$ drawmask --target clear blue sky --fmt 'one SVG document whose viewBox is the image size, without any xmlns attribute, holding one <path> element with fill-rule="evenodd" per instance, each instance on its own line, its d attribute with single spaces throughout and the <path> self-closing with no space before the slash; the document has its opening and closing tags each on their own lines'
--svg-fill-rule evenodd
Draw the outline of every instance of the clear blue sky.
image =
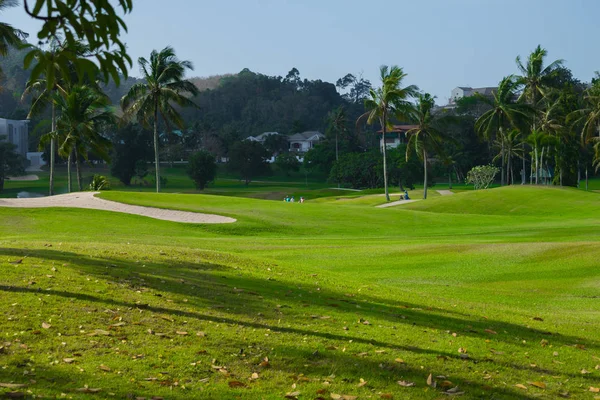
<svg viewBox="0 0 600 400">
<path fill-rule="evenodd" d="M 438 103 L 445 103 L 455 86 L 494 86 L 503 76 L 517 72 L 514 61 L 517 55 L 524 57 L 538 44 L 548 49 L 550 61 L 561 57 L 579 80 L 589 80 L 600 67 L 600 54 L 595 43 L 600 34 L 600 0 L 369 0 L 178 0 L 134 0 L 134 12 L 125 18 L 130 30 L 126 40 L 134 60 L 166 45 L 173 45 L 180 58 L 192 60 L 196 68 L 192 75 L 201 76 L 237 72 L 245 68 L 270 75 L 284 75 L 293 67 L 297 67 L 303 78 L 320 79 L 333 82 L 347 73 L 362 73 L 376 85 L 378 68 L 382 64 L 398 64 L 408 73 L 407 84 L 416 84 L 423 90 L 438 96 Z M 27 31 L 36 32 L 36 23 L 27 17 L 21 7 L 6 11 L 0 18 Z M 138 76 L 137 66 L 133 67 L 131 75 Z"/>
</svg>

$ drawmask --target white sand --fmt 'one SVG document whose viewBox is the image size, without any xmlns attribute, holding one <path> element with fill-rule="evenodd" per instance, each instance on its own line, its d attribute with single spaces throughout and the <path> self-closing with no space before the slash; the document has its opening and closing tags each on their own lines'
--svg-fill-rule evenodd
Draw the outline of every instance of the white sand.
<svg viewBox="0 0 600 400">
<path fill-rule="evenodd" d="M 9 177 L 8 180 L 13 181 L 35 181 L 39 180 L 39 177 L 40 176 L 31 174 L 31 175 L 20 176 L 18 177 Z"/>
<path fill-rule="evenodd" d="M 437 191 L 441 196 L 445 196 L 454 195 L 454 193 L 450 190 L 437 190 Z"/>
<path fill-rule="evenodd" d="M 402 200 L 390 202 L 376 206 L 376 208 L 386 208 L 395 206 L 399 205 L 408 204 L 414 202 L 422 200 L 420 199 L 411 199 L 407 200 Z"/>
<path fill-rule="evenodd" d="M 16 199 L 0 199 L 0 207 L 31 208 L 62 207 L 74 208 L 93 209 L 133 214 L 163 220 L 186 223 L 200 223 L 205 224 L 228 223 L 236 222 L 236 219 L 217 215 L 155 208 L 149 207 L 130 205 L 101 199 L 94 196 L 97 193 L 91 192 L 77 192 L 73 193 L 47 197 Z"/>
</svg>

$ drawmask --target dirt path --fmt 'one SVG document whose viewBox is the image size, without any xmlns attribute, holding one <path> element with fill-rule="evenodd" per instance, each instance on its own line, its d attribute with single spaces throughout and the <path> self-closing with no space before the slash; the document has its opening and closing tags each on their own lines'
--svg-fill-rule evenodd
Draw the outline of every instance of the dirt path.
<svg viewBox="0 0 600 400">
<path fill-rule="evenodd" d="M 17 199 L 0 199 L 0 207 L 31 208 L 63 207 L 74 208 L 93 209 L 125 213 L 143 216 L 163 220 L 186 223 L 201 223 L 205 224 L 228 223 L 236 222 L 236 219 L 217 215 L 164 209 L 149 207 L 130 205 L 101 199 L 94 196 L 97 193 L 91 192 L 79 192 L 48 197 Z"/>
<path fill-rule="evenodd" d="M 39 180 L 39 177 L 40 176 L 31 174 L 32 175 L 28 175 L 16 177 L 10 177 L 9 180 L 12 181 L 35 181 Z"/>
<path fill-rule="evenodd" d="M 408 204 L 413 202 L 420 201 L 420 199 L 412 200 L 413 199 L 409 200 L 403 200 L 395 201 L 383 204 L 376 206 L 376 208 L 386 208 L 399 205 Z"/>
<path fill-rule="evenodd" d="M 454 193 L 450 190 L 437 190 L 438 193 L 442 196 L 447 196 L 454 195 Z"/>
</svg>

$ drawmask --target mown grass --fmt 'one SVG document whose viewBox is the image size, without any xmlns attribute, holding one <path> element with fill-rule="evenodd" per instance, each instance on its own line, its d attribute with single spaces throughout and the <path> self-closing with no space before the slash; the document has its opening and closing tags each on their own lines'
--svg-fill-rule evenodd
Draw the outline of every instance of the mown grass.
<svg viewBox="0 0 600 400">
<path fill-rule="evenodd" d="M 600 195 L 549 188 L 506 188 L 434 198 L 396 208 L 378 209 L 366 204 L 318 203 L 293 204 L 244 198 L 201 195 L 104 192 L 100 197 L 134 204 L 222 214 L 238 218 L 238 223 L 222 225 L 181 224 L 107 212 L 69 209 L 0 209 L 0 308 L 3 314 L 0 323 L 0 382 L 27 385 L 0 390 L 50 397 L 95 398 L 160 397 L 171 399 L 206 398 L 281 399 L 287 394 L 300 399 L 335 398 L 335 394 L 365 398 L 430 399 L 446 398 L 444 391 L 457 386 L 467 399 L 489 399 L 570 398 L 593 399 L 600 380 L 600 327 L 599 216 L 596 210 Z M 86 387 L 102 389 L 94 395 L 77 390 Z M 437 382 L 436 389 L 426 384 L 430 373 Z M 397 381 L 413 382 L 413 387 L 401 387 Z"/>
</svg>

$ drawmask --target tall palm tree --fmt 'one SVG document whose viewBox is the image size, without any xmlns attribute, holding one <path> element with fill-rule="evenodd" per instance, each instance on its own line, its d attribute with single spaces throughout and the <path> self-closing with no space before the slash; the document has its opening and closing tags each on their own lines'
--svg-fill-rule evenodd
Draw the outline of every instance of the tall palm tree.
<svg viewBox="0 0 600 400">
<path fill-rule="evenodd" d="M 528 57 L 524 65 L 519 55 L 516 59 L 517 66 L 522 75 L 517 77 L 517 82 L 524 87 L 519 100 L 526 102 L 535 109 L 539 110 L 541 105 L 540 101 L 545 97 L 550 89 L 557 88 L 557 75 L 564 62 L 563 60 L 556 60 L 548 65 L 545 65 L 545 58 L 547 55 L 547 50 L 538 45 Z M 535 114 L 531 124 L 531 130 L 537 129 L 536 119 Z M 525 172 L 525 158 L 523 158 L 523 172 Z M 523 174 L 522 184 L 525 184 L 525 174 Z"/>
<path fill-rule="evenodd" d="M 406 76 L 402 68 L 395 66 L 390 67 L 381 65 L 380 69 L 381 87 L 376 89 L 370 89 L 368 98 L 364 101 L 365 107 L 368 111 L 359 118 L 359 122 L 362 118 L 367 117 L 367 123 L 370 124 L 377 122 L 382 126 L 382 145 L 381 149 L 383 156 L 383 167 L 384 187 L 386 200 L 390 201 L 388 186 L 386 158 L 386 147 L 385 136 L 390 124 L 390 117 L 403 118 L 411 106 L 407 99 L 416 95 L 418 88 L 413 85 L 405 87 L 401 87 L 403 81 Z"/>
<path fill-rule="evenodd" d="M 100 131 L 108 125 L 114 124 L 115 120 L 114 112 L 109 106 L 110 101 L 106 96 L 93 88 L 85 85 L 78 85 L 71 88 L 65 95 L 55 94 L 54 99 L 60 112 L 56 125 L 56 130 L 47 135 L 51 135 L 56 138 L 60 138 L 59 154 L 68 158 L 68 188 L 71 192 L 71 169 L 72 159 L 74 155 L 76 164 L 78 188 L 82 191 L 81 158 L 87 159 L 88 152 L 92 151 L 107 161 L 109 159 L 107 150 L 110 146 L 110 141 L 101 135 Z"/>
<path fill-rule="evenodd" d="M 549 144 L 550 136 L 546 133 L 542 131 L 538 130 L 533 130 L 526 139 L 527 143 L 531 146 L 532 150 L 532 166 L 535 166 L 535 184 L 539 184 L 539 174 L 540 168 L 543 158 L 543 150 L 545 145 Z"/>
<path fill-rule="evenodd" d="M 501 185 L 505 184 L 505 177 L 504 136 L 506 131 L 512 128 L 518 129 L 522 131 L 526 130 L 527 120 L 528 122 L 533 114 L 531 105 L 516 102 L 516 91 L 519 85 L 514 76 L 511 75 L 502 79 L 497 90 L 493 94 L 493 100 L 479 95 L 480 99 L 490 105 L 491 109 L 486 112 L 476 121 L 475 126 L 476 131 L 486 139 L 490 140 L 494 137 L 498 137 L 501 142 L 501 161 L 502 165 L 501 174 Z"/>
<path fill-rule="evenodd" d="M 186 69 L 193 70 L 192 62 L 179 60 L 176 56 L 173 48 L 167 47 L 159 52 L 155 50 L 151 53 L 149 61 L 141 56 L 138 61 L 143 77 L 144 83 L 135 84 L 121 100 L 121 105 L 126 117 L 136 117 L 139 122 L 148 127 L 152 121 L 154 132 L 154 141 L 156 184 L 156 191 L 160 193 L 160 177 L 158 124 L 159 116 L 167 123 L 171 122 L 183 129 L 183 121 L 175 106 L 191 106 L 196 107 L 195 103 L 188 98 L 186 94 L 194 96 L 198 93 L 197 87 L 189 81 L 184 79 Z"/>
<path fill-rule="evenodd" d="M 408 160 L 413 151 L 423 160 L 424 172 L 424 194 L 423 198 L 427 199 L 427 184 L 428 186 L 427 173 L 428 157 L 430 152 L 434 151 L 439 155 L 444 154 L 440 143 L 446 138 L 441 129 L 440 120 L 433 112 L 435 104 L 435 98 L 428 93 L 417 95 L 417 103 L 412 106 L 408 113 L 409 118 L 412 122 L 416 123 L 417 127 L 407 131 L 408 141 L 406 149 L 406 159 Z"/>
<path fill-rule="evenodd" d="M 346 126 L 347 122 L 346 117 L 346 110 L 344 106 L 340 106 L 333 110 L 329 112 L 327 117 L 329 126 L 329 130 L 335 134 L 335 149 L 336 161 L 340 160 L 339 159 L 339 148 L 338 143 L 339 135 L 343 135 L 347 130 Z"/>
<path fill-rule="evenodd" d="M 523 142 L 521 132 L 515 128 L 505 133 L 505 135 L 497 138 L 494 142 L 494 146 L 501 151 L 492 160 L 496 161 L 502 157 L 505 158 L 507 183 L 514 184 L 514 172 L 512 162 L 513 158 L 522 158 L 523 154 Z"/>
</svg>

